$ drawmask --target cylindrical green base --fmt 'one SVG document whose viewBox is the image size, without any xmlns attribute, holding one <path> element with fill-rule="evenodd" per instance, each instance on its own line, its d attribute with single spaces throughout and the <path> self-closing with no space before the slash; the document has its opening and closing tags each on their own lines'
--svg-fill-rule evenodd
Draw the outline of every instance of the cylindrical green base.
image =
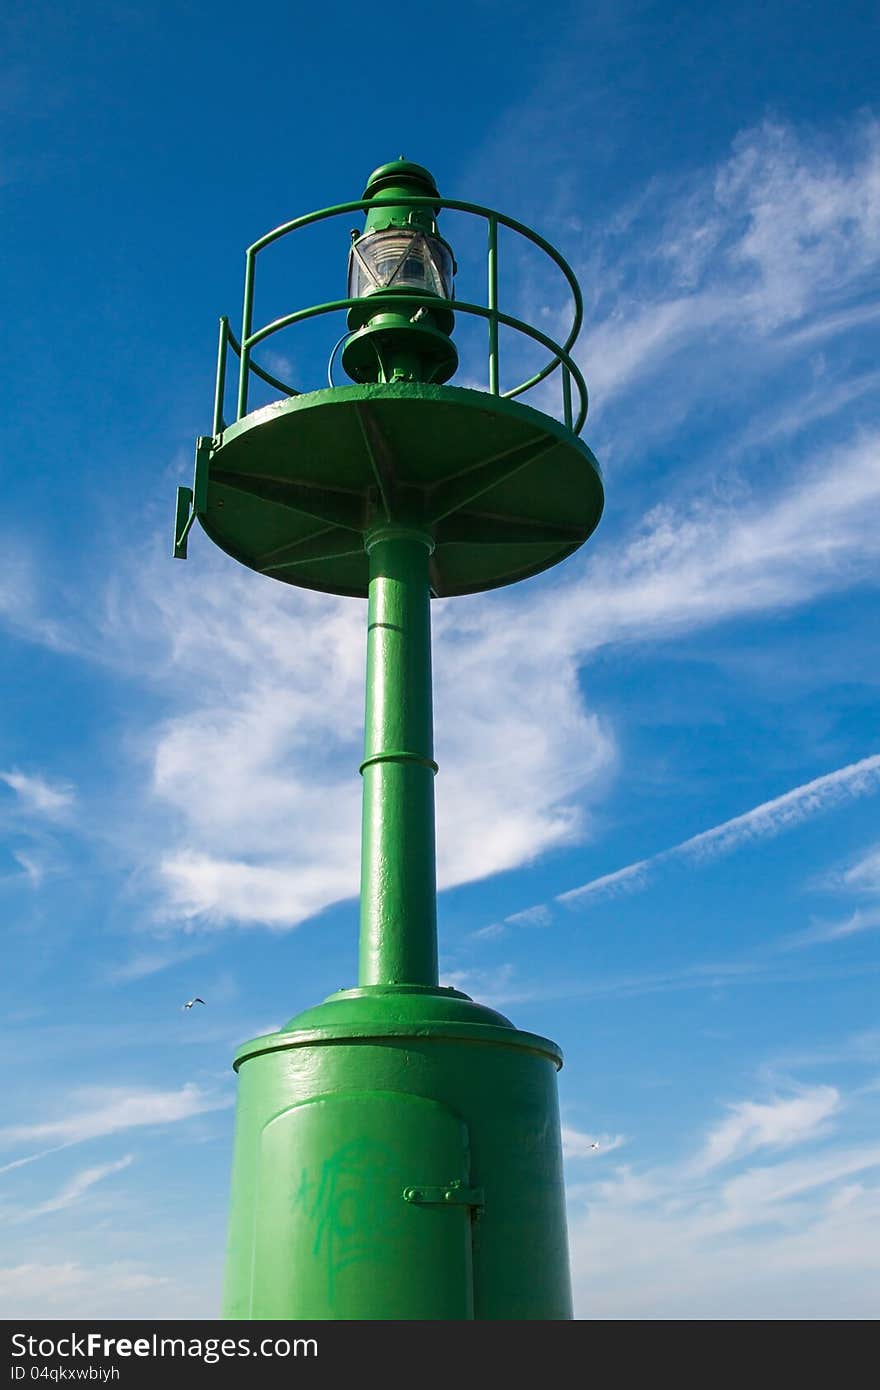
<svg viewBox="0 0 880 1390">
<path fill-rule="evenodd" d="M 239 1092 L 224 1316 L 229 1319 L 556 1320 L 572 1317 L 556 1077 L 562 1059 L 553 1042 L 515 1029 L 506 1018 L 453 990 L 379 986 L 342 991 L 277 1032 L 242 1046 L 236 1058 Z"/>
</svg>

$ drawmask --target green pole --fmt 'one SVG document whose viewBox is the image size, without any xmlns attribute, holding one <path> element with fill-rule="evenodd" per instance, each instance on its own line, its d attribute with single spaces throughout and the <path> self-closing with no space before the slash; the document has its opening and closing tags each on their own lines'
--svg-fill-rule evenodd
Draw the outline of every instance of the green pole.
<svg viewBox="0 0 880 1390">
<path fill-rule="evenodd" d="M 372 532 L 365 541 L 370 565 L 367 657 L 362 842 L 360 953 L 359 986 L 398 984 L 437 985 L 437 964 L 434 778 L 431 677 L 429 558 L 434 546 L 430 537 L 413 529 L 389 527 Z"/>
</svg>

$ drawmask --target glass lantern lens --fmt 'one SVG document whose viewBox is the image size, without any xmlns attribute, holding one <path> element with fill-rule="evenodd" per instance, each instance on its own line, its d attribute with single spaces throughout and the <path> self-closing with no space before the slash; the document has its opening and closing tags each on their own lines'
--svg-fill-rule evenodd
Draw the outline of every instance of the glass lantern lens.
<svg viewBox="0 0 880 1390">
<path fill-rule="evenodd" d="M 395 288 L 413 290 L 425 290 L 441 298 L 452 298 L 453 272 L 451 255 L 442 242 L 421 232 L 394 227 L 363 236 L 352 248 L 349 261 L 348 297 L 363 297 L 382 289 Z"/>
</svg>

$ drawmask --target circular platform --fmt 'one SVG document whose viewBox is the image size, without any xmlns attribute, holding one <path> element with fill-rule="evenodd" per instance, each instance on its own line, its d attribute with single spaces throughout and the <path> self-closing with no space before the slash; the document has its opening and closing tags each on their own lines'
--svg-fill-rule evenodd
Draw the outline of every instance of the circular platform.
<svg viewBox="0 0 880 1390">
<path fill-rule="evenodd" d="M 515 582 L 555 565 L 579 547 L 599 524 L 604 497 L 598 465 L 590 449 L 562 424 L 528 406 L 483 392 L 457 387 L 404 383 L 339 387 L 290 398 L 251 413 L 224 431 L 210 458 L 206 506 L 199 519 L 209 537 L 239 562 L 286 583 L 342 595 L 367 596 L 368 562 L 363 543 L 365 533 L 389 520 L 430 530 L 436 545 L 431 561 L 431 591 L 439 597 L 473 593 Z"/>
</svg>

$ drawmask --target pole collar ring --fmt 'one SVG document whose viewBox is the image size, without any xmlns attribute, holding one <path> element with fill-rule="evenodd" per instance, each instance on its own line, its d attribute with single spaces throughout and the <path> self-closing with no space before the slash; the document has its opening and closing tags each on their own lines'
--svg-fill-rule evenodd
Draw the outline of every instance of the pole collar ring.
<svg viewBox="0 0 880 1390">
<path fill-rule="evenodd" d="M 409 540 L 418 542 L 425 546 L 431 555 L 435 548 L 435 541 L 433 535 L 417 526 L 410 526 L 403 524 L 391 524 L 385 526 L 381 526 L 368 532 L 364 540 L 364 547 L 368 554 L 375 544 L 383 541 L 398 540 Z"/>
<path fill-rule="evenodd" d="M 439 770 L 438 765 L 434 760 L 424 755 L 413 752 L 392 750 L 387 752 L 377 753 L 367 758 L 360 764 L 359 771 L 362 776 L 366 768 L 381 762 L 411 762 L 430 769 L 436 774 Z"/>
</svg>

